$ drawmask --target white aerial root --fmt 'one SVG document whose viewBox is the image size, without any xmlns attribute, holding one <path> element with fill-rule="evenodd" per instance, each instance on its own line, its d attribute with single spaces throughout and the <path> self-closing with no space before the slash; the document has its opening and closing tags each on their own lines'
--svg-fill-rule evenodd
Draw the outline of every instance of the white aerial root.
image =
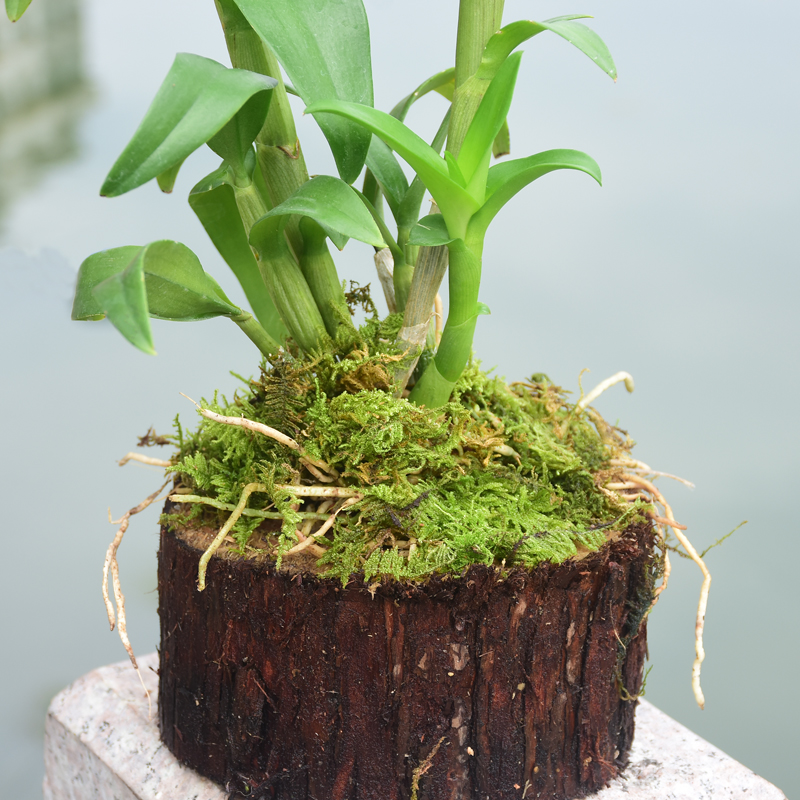
<svg viewBox="0 0 800 800">
<path fill-rule="evenodd" d="M 616 384 L 624 381 L 626 389 L 629 393 L 634 391 L 634 381 L 631 375 L 623 370 L 598 384 L 593 390 L 579 400 L 575 407 L 575 412 L 580 412 L 588 406 L 604 392 L 611 387 Z"/>
<path fill-rule="evenodd" d="M 663 543 L 664 537 L 662 526 L 667 526 L 671 528 L 675 536 L 688 555 L 699 567 L 703 575 L 703 581 L 698 602 L 695 627 L 695 646 L 696 656 L 692 671 L 692 687 L 695 698 L 700 708 L 704 708 L 704 697 L 700 683 L 701 666 L 705 656 L 703 641 L 704 622 L 711 580 L 711 576 L 704 562 L 684 533 L 686 526 L 677 523 L 670 506 L 655 485 L 640 475 L 625 473 L 619 476 L 624 480 L 605 484 L 604 489 L 624 493 L 617 496 L 629 501 L 642 497 L 640 489 L 646 491 L 655 503 L 659 504 L 664 510 L 663 516 L 653 512 L 649 515 L 657 525 Z M 651 607 L 655 604 L 667 585 L 671 569 L 668 552 L 665 546 L 664 551 L 664 571 L 661 585 L 655 591 Z"/>
<path fill-rule="evenodd" d="M 338 514 L 346 508 L 359 501 L 354 497 L 350 497 L 343 502 L 340 507 L 333 512 L 318 530 L 310 535 L 306 533 L 307 538 L 301 541 L 284 554 L 286 556 L 294 555 L 308 548 L 313 544 L 315 540 L 325 535 L 332 527 Z"/>
<path fill-rule="evenodd" d="M 119 466 L 123 466 L 130 461 L 134 461 L 145 464 L 161 467 L 169 467 L 173 465 L 173 462 L 168 460 L 158 459 L 146 456 L 133 452 L 128 452 L 123 458 L 118 461 Z"/>
<path fill-rule="evenodd" d="M 125 609 L 125 599 L 121 587 L 117 557 L 117 552 L 130 521 L 130 517 L 141 512 L 153 503 L 170 482 L 169 478 L 158 490 L 150 495 L 138 505 L 125 513 L 119 520 L 113 521 L 109 511 L 109 521 L 120 526 L 106 553 L 103 570 L 102 591 L 111 631 L 117 626 L 118 634 L 137 674 L 148 699 L 149 711 L 152 712 L 150 693 L 145 685 L 127 633 L 127 625 Z M 116 606 L 116 614 L 109 596 L 108 583 L 109 570 L 111 573 L 113 589 Z"/>
<path fill-rule="evenodd" d="M 262 423 L 255 422 L 244 417 L 235 417 L 225 416 L 201 407 L 197 402 L 183 393 L 180 393 L 196 406 L 202 416 L 212 421 L 249 430 L 268 437 L 299 453 L 302 461 L 311 471 L 311 467 L 315 467 L 329 474 L 334 479 L 338 477 L 338 472 L 322 460 L 315 459 L 305 452 L 299 443 L 292 438 L 273 428 Z"/>
</svg>

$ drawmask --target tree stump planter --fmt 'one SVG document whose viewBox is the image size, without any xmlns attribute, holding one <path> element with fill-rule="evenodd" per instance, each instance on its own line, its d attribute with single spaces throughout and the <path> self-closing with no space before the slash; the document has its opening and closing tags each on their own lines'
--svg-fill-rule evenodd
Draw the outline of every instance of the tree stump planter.
<svg viewBox="0 0 800 800">
<path fill-rule="evenodd" d="M 633 735 L 635 700 L 623 700 L 640 690 L 647 641 L 642 616 L 652 597 L 654 565 L 652 528 L 639 523 L 597 552 L 567 563 L 505 573 L 477 564 L 460 576 L 436 577 L 421 585 L 349 583 L 307 574 L 276 572 L 273 563 L 224 554 L 211 559 L 204 593 L 196 589 L 198 561 L 206 542 L 199 534 L 162 529 L 159 558 L 160 664 L 160 719 L 163 742 L 182 761 L 218 783 L 239 786 L 244 795 L 285 800 L 491 800 L 578 797 L 602 787 L 625 766 Z"/>
</svg>

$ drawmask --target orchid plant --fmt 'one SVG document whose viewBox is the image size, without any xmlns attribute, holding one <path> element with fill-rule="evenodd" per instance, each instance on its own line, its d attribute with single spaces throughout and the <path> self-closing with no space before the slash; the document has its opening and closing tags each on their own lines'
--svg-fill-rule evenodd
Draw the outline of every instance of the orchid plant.
<svg viewBox="0 0 800 800">
<path fill-rule="evenodd" d="M 362 0 L 338 0 L 321 10 L 315 0 L 215 0 L 233 67 L 196 55 L 179 53 L 136 133 L 107 175 L 100 194 L 114 198 L 155 179 L 162 191 L 171 191 L 184 160 L 205 144 L 221 158 L 220 166 L 193 186 L 188 202 L 244 290 L 249 309 L 234 304 L 186 245 L 170 241 L 118 247 L 89 256 L 80 267 L 72 318 L 92 321 L 107 317 L 132 344 L 148 353 L 155 353 L 149 318 L 183 321 L 229 317 L 268 359 L 290 338 L 306 354 L 327 349 L 352 323 L 328 242 L 340 251 L 351 238 L 373 245 L 389 311 L 404 314 L 397 344 L 406 355 L 395 373 L 398 394 L 411 382 L 410 401 L 431 407 L 444 404 L 470 358 L 477 318 L 490 310 L 479 301 L 484 241 L 490 223 L 507 202 L 535 179 L 558 169 L 580 170 L 600 182 L 600 169 L 592 158 L 576 150 L 552 150 L 490 166 L 491 157 L 508 153 L 507 121 L 522 56 L 519 45 L 546 31 L 564 38 L 615 79 L 615 66 L 603 41 L 574 14 L 541 22 L 519 21 L 501 25 L 503 0 L 460 0 L 455 65 L 425 81 L 387 113 L 374 109 L 368 21 Z M 299 95 L 328 141 L 339 175 L 309 177 L 287 95 Z M 403 123 L 412 104 L 434 90 L 451 102 L 433 141 L 429 145 Z M 449 311 L 439 342 L 431 333 L 434 303 L 445 273 L 449 273 Z M 10 19 L 20 18 L 31 0 L 5 0 Z M 433 213 L 421 213 L 425 190 L 434 198 Z M 408 179 L 397 157 L 412 167 L 413 179 Z"/>
</svg>

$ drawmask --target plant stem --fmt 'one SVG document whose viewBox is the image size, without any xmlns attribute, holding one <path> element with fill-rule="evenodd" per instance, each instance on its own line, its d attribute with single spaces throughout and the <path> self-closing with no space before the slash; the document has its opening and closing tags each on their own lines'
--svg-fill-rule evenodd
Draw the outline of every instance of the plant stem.
<svg viewBox="0 0 800 800">
<path fill-rule="evenodd" d="M 353 328 L 345 296 L 326 243 L 326 233 L 312 218 L 303 218 L 300 223 L 300 231 L 304 239 L 305 247 L 300 259 L 300 267 L 322 317 L 328 334 L 334 339 L 341 328 Z"/>
<path fill-rule="evenodd" d="M 415 386 L 408 399 L 431 408 L 448 402 L 452 389 L 470 358 L 475 326 L 477 321 L 483 237 L 472 240 L 468 237 L 466 242 L 458 240 L 448 245 L 450 305 L 447 320 L 436 355 Z M 489 84 L 472 80 L 478 69 L 488 39 L 501 25 L 504 0 L 460 0 L 455 71 L 455 86 L 449 123 L 447 149 L 456 157 Z"/>
<path fill-rule="evenodd" d="M 267 333 L 267 332 L 251 314 L 246 312 L 236 317 L 230 317 L 251 340 L 265 356 L 276 353 L 280 347 L 280 343 Z"/>
<path fill-rule="evenodd" d="M 304 351 L 308 353 L 320 349 L 329 337 L 320 311 L 304 275 L 282 232 L 278 232 L 261 242 L 254 243 L 259 269 L 272 299 L 290 335 Z"/>
<path fill-rule="evenodd" d="M 460 0 L 455 69 L 455 85 L 447 146 L 452 155 L 457 156 L 467 131 L 488 85 L 484 86 L 477 86 L 469 80 L 476 72 L 480 64 L 484 48 L 490 36 L 500 28 L 503 9 L 504 0 Z"/>
<path fill-rule="evenodd" d="M 420 247 L 404 315 L 404 323 L 398 335 L 398 342 L 402 349 L 408 350 L 410 357 L 401 362 L 394 376 L 400 394 L 403 391 L 426 344 L 429 330 L 432 310 L 437 292 L 448 266 L 448 249 L 444 246 L 438 247 Z"/>
<path fill-rule="evenodd" d="M 414 387 L 409 398 L 412 402 L 429 407 L 437 407 L 447 402 L 454 386 L 470 358 L 475 327 L 478 315 L 478 294 L 480 285 L 482 241 L 467 244 L 459 239 L 448 245 L 450 267 L 449 272 L 450 306 L 447 320 L 436 355 Z"/>
</svg>

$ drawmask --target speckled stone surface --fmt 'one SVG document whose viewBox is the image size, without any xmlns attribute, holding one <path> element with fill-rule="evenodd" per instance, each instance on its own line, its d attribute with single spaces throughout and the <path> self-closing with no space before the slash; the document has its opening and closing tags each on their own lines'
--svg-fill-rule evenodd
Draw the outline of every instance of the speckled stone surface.
<svg viewBox="0 0 800 800">
<path fill-rule="evenodd" d="M 159 741 L 155 704 L 157 700 L 156 653 L 139 659 L 145 683 L 152 694 L 153 712 L 149 717 L 147 700 L 137 676 L 127 661 L 95 670 L 78 680 L 55 697 L 49 709 L 46 723 L 44 800 L 224 800 L 226 793 L 219 787 L 179 764 Z M 626 774 L 595 795 L 593 800 L 786 800 L 783 792 L 661 712 L 644 700 L 637 709 L 636 735 Z"/>
</svg>

